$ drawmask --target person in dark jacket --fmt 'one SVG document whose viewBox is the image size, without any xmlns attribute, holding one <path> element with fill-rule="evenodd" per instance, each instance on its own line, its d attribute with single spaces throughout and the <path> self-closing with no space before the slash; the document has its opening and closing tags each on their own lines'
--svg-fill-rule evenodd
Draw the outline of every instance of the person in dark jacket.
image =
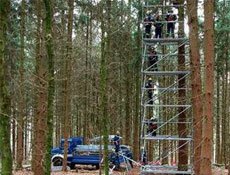
<svg viewBox="0 0 230 175">
<path fill-rule="evenodd" d="M 121 132 L 117 131 L 115 137 L 114 135 L 113 141 L 115 148 L 115 152 L 119 152 L 120 150 L 120 146 L 121 140 L 120 133 Z"/>
<path fill-rule="evenodd" d="M 120 167 L 119 155 L 121 140 L 120 133 L 121 132 L 117 131 L 115 137 L 114 135 L 113 141 L 115 148 L 116 159 L 115 160 L 116 164 L 115 162 L 116 166 L 116 169 L 120 169 Z"/>
<path fill-rule="evenodd" d="M 157 119 L 153 117 L 148 121 L 147 126 L 148 124 L 147 134 L 151 134 L 151 136 L 156 136 L 156 131 L 153 130 L 156 130 L 158 128 L 157 123 Z"/>
<path fill-rule="evenodd" d="M 177 1 L 179 0 L 172 0 L 171 4 L 172 3 L 174 6 L 175 7 L 176 7 L 181 4 Z"/>
<path fill-rule="evenodd" d="M 148 161 L 147 160 L 147 153 L 145 149 L 144 148 L 143 146 L 140 151 L 141 153 L 141 161 L 143 165 L 147 165 Z"/>
<path fill-rule="evenodd" d="M 148 62 L 148 66 L 152 68 L 148 69 L 151 71 L 158 71 L 157 62 L 158 62 L 158 58 L 157 53 L 155 49 L 156 48 L 149 47 L 149 53 Z"/>
<path fill-rule="evenodd" d="M 152 78 L 149 78 L 147 81 L 146 86 L 145 84 L 145 88 L 147 88 L 148 102 L 148 104 L 153 104 L 153 99 L 152 101 L 153 95 L 153 88 L 152 90 L 153 86 Z"/>
<path fill-rule="evenodd" d="M 154 18 L 153 20 L 152 15 L 153 14 L 149 13 L 148 14 L 144 20 L 145 31 L 145 35 L 144 38 L 151 38 L 151 34 L 152 22 L 154 22 Z"/>
<path fill-rule="evenodd" d="M 167 36 L 168 38 L 171 32 L 173 39 L 175 37 L 174 33 L 175 25 L 175 21 L 177 20 L 177 16 L 175 14 L 174 15 L 172 10 L 171 10 L 169 11 L 168 12 L 168 13 L 165 19 L 166 19 L 167 22 L 168 20 L 167 27 Z"/>
<path fill-rule="evenodd" d="M 161 18 L 160 15 L 157 15 L 154 25 L 155 27 L 155 38 L 162 38 L 162 30 L 163 24 L 160 18 Z"/>
</svg>

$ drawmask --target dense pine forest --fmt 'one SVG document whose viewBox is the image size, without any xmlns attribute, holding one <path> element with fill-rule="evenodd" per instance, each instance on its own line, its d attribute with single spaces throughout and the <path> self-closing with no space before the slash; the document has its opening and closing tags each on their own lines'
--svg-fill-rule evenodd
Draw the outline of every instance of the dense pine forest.
<svg viewBox="0 0 230 175">
<path fill-rule="evenodd" d="M 179 105 L 186 101 L 191 101 L 191 109 L 185 112 L 184 108 L 179 108 L 178 121 L 183 124 L 170 124 L 157 134 L 166 135 L 178 135 L 186 138 L 190 133 L 193 140 L 191 146 L 185 146 L 185 142 L 161 141 L 148 144 L 147 164 L 154 163 L 169 165 L 176 164 L 180 170 L 188 170 L 188 164 L 191 164 L 195 175 L 212 175 L 216 169 L 223 170 L 223 174 L 230 174 L 230 51 L 230 0 L 32 0 L 0 0 L 0 175 L 14 175 L 27 169 L 35 175 L 51 175 L 56 160 L 62 174 L 72 168 L 68 158 L 71 143 L 69 138 L 79 138 L 83 149 L 83 145 L 92 145 L 93 138 L 99 137 L 97 144 L 93 149 L 99 149 L 99 156 L 102 160 L 95 174 L 112 174 L 111 161 L 111 150 L 118 154 L 117 146 L 124 145 L 130 150 L 133 156 L 127 155 L 126 166 L 125 170 L 120 170 L 120 165 L 117 172 L 135 175 L 144 165 L 144 154 L 141 137 L 143 117 L 142 98 L 149 98 L 149 94 L 144 96 L 141 92 L 147 88 L 142 73 L 142 59 L 145 52 L 143 44 L 147 31 L 146 25 L 143 21 L 147 14 L 156 15 L 157 11 L 146 9 L 142 6 L 172 5 L 178 21 L 185 21 L 175 26 L 175 38 L 189 38 L 189 45 L 178 48 L 178 60 L 172 59 L 159 63 L 156 71 L 172 70 L 176 68 L 191 71 L 188 78 L 178 76 L 179 82 L 178 96 L 163 95 L 163 102 L 168 104 L 175 103 Z M 154 86 L 170 87 L 174 80 L 161 77 Z M 52 148 L 62 147 L 62 161 L 55 159 Z M 175 111 L 163 110 L 158 113 L 164 114 L 164 119 L 168 120 Z M 169 53 L 170 47 L 154 48 L 163 55 Z M 164 39 L 166 31 L 167 23 L 162 26 Z M 190 117 L 193 123 L 188 126 L 185 124 Z M 148 111 L 153 116 L 157 111 Z M 116 135 L 111 142 L 110 135 Z M 150 32 L 154 34 L 154 24 Z M 114 139 L 119 136 L 119 143 Z M 132 165 L 135 172 L 130 170 Z M 151 41 L 155 36 L 150 36 Z"/>
</svg>

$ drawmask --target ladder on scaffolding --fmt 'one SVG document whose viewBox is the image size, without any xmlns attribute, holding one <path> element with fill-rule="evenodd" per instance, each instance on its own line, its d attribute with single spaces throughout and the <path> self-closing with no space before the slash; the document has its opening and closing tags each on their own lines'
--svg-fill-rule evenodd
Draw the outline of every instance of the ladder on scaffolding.
<svg viewBox="0 0 230 175">
<path fill-rule="evenodd" d="M 189 40 L 185 37 L 178 37 L 179 35 L 174 38 L 167 37 L 157 38 L 151 37 L 146 39 L 143 31 L 142 44 L 142 64 L 141 69 L 142 77 L 141 100 L 141 133 L 140 137 L 141 141 L 141 157 L 142 163 L 146 158 L 149 152 L 151 152 L 148 148 L 152 149 L 155 148 L 153 160 L 148 160 L 148 163 L 141 167 L 140 174 L 194 174 L 193 167 L 193 126 L 190 100 L 188 100 L 190 87 L 189 86 L 190 71 L 188 66 L 180 70 L 177 62 L 178 54 L 178 48 L 184 45 L 185 49 L 184 57 L 189 64 L 188 46 Z M 178 12 L 180 8 L 184 8 L 185 4 L 177 5 L 172 5 L 169 3 L 164 2 L 160 5 L 150 4 L 147 2 L 142 5 L 142 11 L 143 27 L 145 23 L 144 19 L 148 12 L 158 13 L 160 10 L 164 17 L 164 12 L 169 9 L 173 9 Z M 172 164 L 168 159 L 169 158 L 174 159 L 178 157 L 178 153 L 181 148 L 187 146 L 188 156 L 188 163 L 185 169 L 180 169 L 177 161 Z M 154 47 L 157 52 L 158 59 L 153 65 L 149 65 L 148 58 L 150 55 L 148 47 Z M 150 120 L 153 116 L 155 119 L 154 124 L 157 124 L 157 129 L 154 129 L 151 133 L 147 132 L 149 126 Z M 186 99 L 184 99 L 180 102 L 178 102 L 178 94 L 181 89 L 186 93 Z M 182 124 L 186 127 L 185 133 L 178 134 L 177 127 Z M 151 78 L 153 84 L 150 88 L 145 86 L 149 78 Z M 179 116 L 184 113 L 186 114 L 186 120 L 180 121 Z M 182 87 L 178 86 L 180 81 L 186 81 L 186 85 Z M 175 20 L 175 25 L 184 24 L 184 21 Z M 155 162 L 160 162 L 167 157 L 166 164 L 154 163 Z M 152 99 L 149 99 L 148 93 L 150 90 L 152 94 Z M 157 65 L 157 71 L 151 68 L 155 66 Z M 167 24 L 167 21 L 162 21 L 163 24 Z M 151 135 L 154 131 L 157 135 Z M 166 145 L 167 150 L 163 149 Z M 151 141 L 152 145 L 148 146 Z M 168 128 L 172 129 L 169 132 Z M 162 149 L 162 143 L 164 144 Z"/>
</svg>

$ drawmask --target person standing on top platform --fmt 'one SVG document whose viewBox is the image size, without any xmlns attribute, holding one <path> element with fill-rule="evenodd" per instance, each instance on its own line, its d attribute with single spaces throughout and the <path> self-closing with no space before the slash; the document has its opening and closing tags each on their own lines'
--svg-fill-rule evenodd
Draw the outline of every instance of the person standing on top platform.
<svg viewBox="0 0 230 175">
<path fill-rule="evenodd" d="M 172 0 L 171 2 L 174 6 L 175 7 L 179 5 L 180 3 L 179 4 L 178 0 Z"/>
<path fill-rule="evenodd" d="M 154 25 L 155 27 L 155 38 L 162 38 L 162 30 L 163 24 L 160 18 L 161 18 L 160 15 L 157 15 Z"/>
<path fill-rule="evenodd" d="M 153 88 L 152 90 L 153 86 L 152 78 L 149 78 L 147 81 L 146 86 L 145 84 L 145 88 L 147 88 L 148 100 L 148 104 L 153 104 L 153 99 L 152 101 L 153 95 Z"/>
<path fill-rule="evenodd" d="M 154 22 L 154 18 L 153 20 L 152 15 L 149 11 L 145 19 L 144 20 L 145 31 L 145 35 L 144 38 L 151 38 L 151 34 L 152 22 Z"/>
<path fill-rule="evenodd" d="M 149 47 L 149 53 L 148 62 L 148 66 L 151 68 L 148 70 L 153 71 L 158 71 L 157 64 L 158 60 L 157 51 L 156 53 L 155 48 Z"/>
<path fill-rule="evenodd" d="M 168 38 L 171 32 L 173 39 L 175 37 L 174 34 L 175 24 L 175 20 L 176 22 L 177 18 L 175 14 L 174 15 L 172 10 L 169 10 L 167 15 L 165 19 L 166 19 L 167 22 L 168 20 L 167 29 L 167 36 Z"/>
</svg>

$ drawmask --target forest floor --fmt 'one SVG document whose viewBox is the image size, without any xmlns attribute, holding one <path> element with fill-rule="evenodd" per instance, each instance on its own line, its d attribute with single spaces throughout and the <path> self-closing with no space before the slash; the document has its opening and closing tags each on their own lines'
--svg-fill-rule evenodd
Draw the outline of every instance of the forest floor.
<svg viewBox="0 0 230 175">
<path fill-rule="evenodd" d="M 88 168 L 89 169 L 79 169 L 78 172 L 74 171 L 66 172 L 68 173 L 60 172 L 52 172 L 51 175 L 99 175 L 99 170 L 96 170 Z M 137 168 L 133 168 L 132 170 L 128 172 L 123 171 L 117 172 L 119 171 L 112 171 L 114 172 L 110 175 L 139 175 L 139 168 L 135 167 Z M 213 169 L 213 171 L 212 175 L 228 175 L 228 171 L 226 170 L 221 169 L 219 168 L 215 168 L 217 169 Z M 18 172 L 14 172 L 13 175 L 32 175 L 34 174 L 30 171 L 22 171 Z"/>
</svg>

